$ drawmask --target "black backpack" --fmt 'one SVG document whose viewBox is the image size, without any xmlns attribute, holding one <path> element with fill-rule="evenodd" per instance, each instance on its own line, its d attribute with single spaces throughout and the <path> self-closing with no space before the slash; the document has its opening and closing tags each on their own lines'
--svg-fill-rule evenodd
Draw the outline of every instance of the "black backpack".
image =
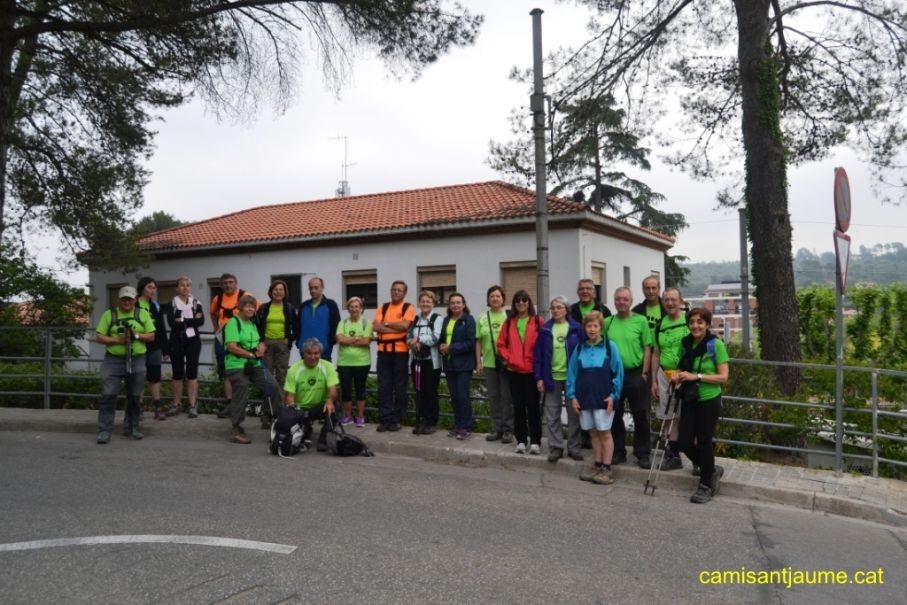
<svg viewBox="0 0 907 605">
<path fill-rule="evenodd" d="M 286 457 L 305 452 L 307 448 L 303 442 L 303 428 L 300 423 L 305 413 L 292 406 L 281 405 L 277 408 L 275 417 L 272 423 L 269 448 L 270 454 Z"/>
<path fill-rule="evenodd" d="M 329 414 L 325 421 L 328 425 L 328 431 L 326 435 L 326 443 L 329 452 L 339 456 L 354 456 L 359 455 L 369 457 L 374 455 L 363 441 L 356 436 L 346 434 L 342 426 L 338 424 L 335 426 Z"/>
</svg>

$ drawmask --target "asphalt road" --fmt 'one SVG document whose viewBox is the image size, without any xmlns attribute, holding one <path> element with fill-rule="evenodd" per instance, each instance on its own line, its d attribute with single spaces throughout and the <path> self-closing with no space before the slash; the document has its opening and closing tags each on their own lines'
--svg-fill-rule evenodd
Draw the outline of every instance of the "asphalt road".
<svg viewBox="0 0 907 605">
<path fill-rule="evenodd" d="M 261 438 L 249 447 L 214 441 L 147 440 L 134 442 L 119 438 L 102 447 L 85 435 L 0 432 L 0 601 L 4 603 L 459 603 L 819 603 L 907 603 L 907 531 L 847 519 L 719 497 L 704 507 L 690 504 L 684 496 L 666 492 L 644 497 L 640 486 L 599 487 L 559 474 L 445 466 L 402 457 L 338 458 L 312 452 L 286 460 L 267 455 Z M 752 570 L 832 571 L 883 570 L 881 585 L 704 585 L 699 581 L 702 571 L 742 569 Z M 5 550 L 13 543 L 66 538 L 128 536 L 209 536 L 296 546 L 290 554 L 221 546 L 144 542 Z"/>
</svg>

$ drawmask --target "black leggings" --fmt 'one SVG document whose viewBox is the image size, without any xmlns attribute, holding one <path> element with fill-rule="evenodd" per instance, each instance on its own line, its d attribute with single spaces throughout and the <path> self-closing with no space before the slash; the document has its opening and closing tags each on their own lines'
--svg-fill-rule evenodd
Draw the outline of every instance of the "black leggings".
<svg viewBox="0 0 907 605">
<path fill-rule="evenodd" d="M 199 360 L 201 349 L 201 340 L 198 336 L 191 338 L 174 338 L 171 342 L 171 359 L 173 380 L 182 380 L 184 377 L 189 380 L 197 379 L 198 373 Z"/>
<path fill-rule="evenodd" d="M 530 444 L 540 445 L 542 432 L 541 427 L 541 418 L 540 395 L 532 373 L 523 373 L 509 372 L 509 383 L 514 409 L 514 435 L 518 443 L 527 443 L 527 436 Z"/>
<path fill-rule="evenodd" d="M 718 419 L 721 412 L 721 396 L 708 400 L 690 403 L 686 402 L 682 403 L 679 427 L 679 447 L 693 463 L 701 468 L 700 483 L 710 487 L 715 464 L 715 460 L 713 448 L 713 440 Z"/>
</svg>

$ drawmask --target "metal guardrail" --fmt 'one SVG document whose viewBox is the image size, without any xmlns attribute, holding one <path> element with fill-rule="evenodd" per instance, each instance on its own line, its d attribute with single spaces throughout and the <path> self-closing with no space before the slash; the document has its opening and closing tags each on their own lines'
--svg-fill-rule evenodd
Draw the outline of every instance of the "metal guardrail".
<svg viewBox="0 0 907 605">
<path fill-rule="evenodd" d="M 41 371 L 18 374 L 5 373 L 0 379 L 41 379 L 42 390 L 0 390 L 0 396 L 42 396 L 44 409 L 50 409 L 52 397 L 97 398 L 97 393 L 53 391 L 52 387 L 55 379 L 94 380 L 96 375 L 79 375 L 66 370 L 74 366 L 97 367 L 102 362 L 103 348 L 93 342 L 93 329 L 83 331 L 84 339 L 73 338 L 74 328 L 20 328 L 0 327 L 0 336 L 11 330 L 38 332 L 43 345 L 42 355 L 0 356 L 0 362 L 29 362 L 41 364 Z M 862 431 L 846 423 L 842 434 L 845 444 L 860 439 L 868 439 L 870 454 L 849 452 L 844 456 L 851 461 L 871 462 L 871 476 L 878 477 L 880 463 L 907 470 L 907 446 L 903 459 L 893 459 L 879 455 L 880 442 L 907 445 L 907 404 L 901 403 L 904 412 L 880 409 L 879 381 L 882 376 L 904 381 L 907 394 L 907 372 L 887 369 L 844 365 L 844 370 L 852 375 L 869 373 L 871 389 L 868 407 L 845 407 L 843 411 L 849 415 L 870 415 L 870 431 Z M 820 440 L 826 434 L 833 438 L 824 437 L 825 441 L 833 443 L 837 427 L 832 420 L 815 426 L 738 417 L 728 414 L 730 404 L 747 404 L 765 406 L 771 409 L 788 408 L 814 410 L 817 414 L 834 413 L 835 404 L 818 401 L 794 401 L 725 394 L 723 398 L 725 404 L 720 426 L 749 426 L 772 430 L 794 430 Z M 718 436 L 715 442 L 733 446 L 769 450 L 800 455 L 826 455 L 830 453 L 816 448 L 738 440 Z M 734 366 L 793 367 L 808 370 L 835 372 L 835 365 L 767 361 L 735 358 L 730 360 L 732 381 Z M 903 421 L 900 435 L 879 429 L 879 418 L 895 418 Z M 54 355 L 55 348 L 60 351 L 61 334 L 68 338 L 75 355 Z M 483 387 L 473 388 L 473 403 L 486 403 Z M 212 332 L 202 332 L 203 339 L 210 343 L 213 339 Z M 201 402 L 213 402 L 219 399 L 214 397 L 199 397 Z M 199 362 L 201 367 L 214 367 L 213 361 Z M 199 379 L 201 383 L 217 385 L 220 381 Z M 449 397 L 443 391 L 439 397 L 442 401 L 449 401 Z M 488 415 L 476 415 L 478 420 L 489 420 Z M 415 411 L 411 406 L 407 415 L 413 415 Z M 450 412 L 442 411 L 442 416 L 452 416 Z M 370 389 L 369 394 L 375 396 L 375 391 Z"/>
</svg>

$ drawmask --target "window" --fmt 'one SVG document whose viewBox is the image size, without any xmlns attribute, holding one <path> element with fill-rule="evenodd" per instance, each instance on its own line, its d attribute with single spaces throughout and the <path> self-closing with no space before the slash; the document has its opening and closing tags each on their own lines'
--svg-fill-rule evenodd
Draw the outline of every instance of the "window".
<svg viewBox="0 0 907 605">
<path fill-rule="evenodd" d="M 604 303 L 606 302 L 607 285 L 606 282 L 606 265 L 603 263 L 597 263 L 593 262 L 591 270 L 591 278 L 595 286 L 595 297 L 597 301 Z"/>
<path fill-rule="evenodd" d="M 623 286 L 627 287 L 631 287 L 631 271 L 629 266 L 623 266 Z"/>
<path fill-rule="evenodd" d="M 177 285 L 176 281 L 158 281 L 157 284 L 158 287 L 157 292 L 157 300 L 160 305 L 168 305 L 177 294 Z"/>
<path fill-rule="evenodd" d="M 448 266 L 421 267 L 417 268 L 418 278 L 418 291 L 427 290 L 434 292 L 436 295 L 440 305 L 446 305 L 448 300 L 449 295 L 456 291 L 456 268 L 453 264 Z"/>
<path fill-rule="evenodd" d="M 301 304 L 303 300 L 301 281 L 302 274 L 284 274 L 280 275 L 271 275 L 271 282 L 278 280 L 284 281 L 287 285 L 288 290 L 286 300 L 298 308 Z M 267 295 L 267 291 L 263 294 Z"/>
<path fill-rule="evenodd" d="M 376 270 L 367 270 L 363 271 L 346 271 L 342 273 L 344 297 L 341 307 L 345 305 L 346 300 L 354 296 L 361 298 L 365 301 L 365 308 L 377 308 L 378 304 L 377 275 Z"/>
<path fill-rule="evenodd" d="M 216 296 L 222 292 L 220 285 L 220 278 L 209 278 L 207 281 L 209 293 L 209 301 L 213 301 Z"/>
<path fill-rule="evenodd" d="M 514 294 L 519 290 L 526 290 L 529 294 L 535 306 L 538 305 L 537 284 L 537 267 L 535 262 L 510 262 L 501 264 L 502 285 L 507 297 L 504 303 L 509 306 Z"/>
</svg>

